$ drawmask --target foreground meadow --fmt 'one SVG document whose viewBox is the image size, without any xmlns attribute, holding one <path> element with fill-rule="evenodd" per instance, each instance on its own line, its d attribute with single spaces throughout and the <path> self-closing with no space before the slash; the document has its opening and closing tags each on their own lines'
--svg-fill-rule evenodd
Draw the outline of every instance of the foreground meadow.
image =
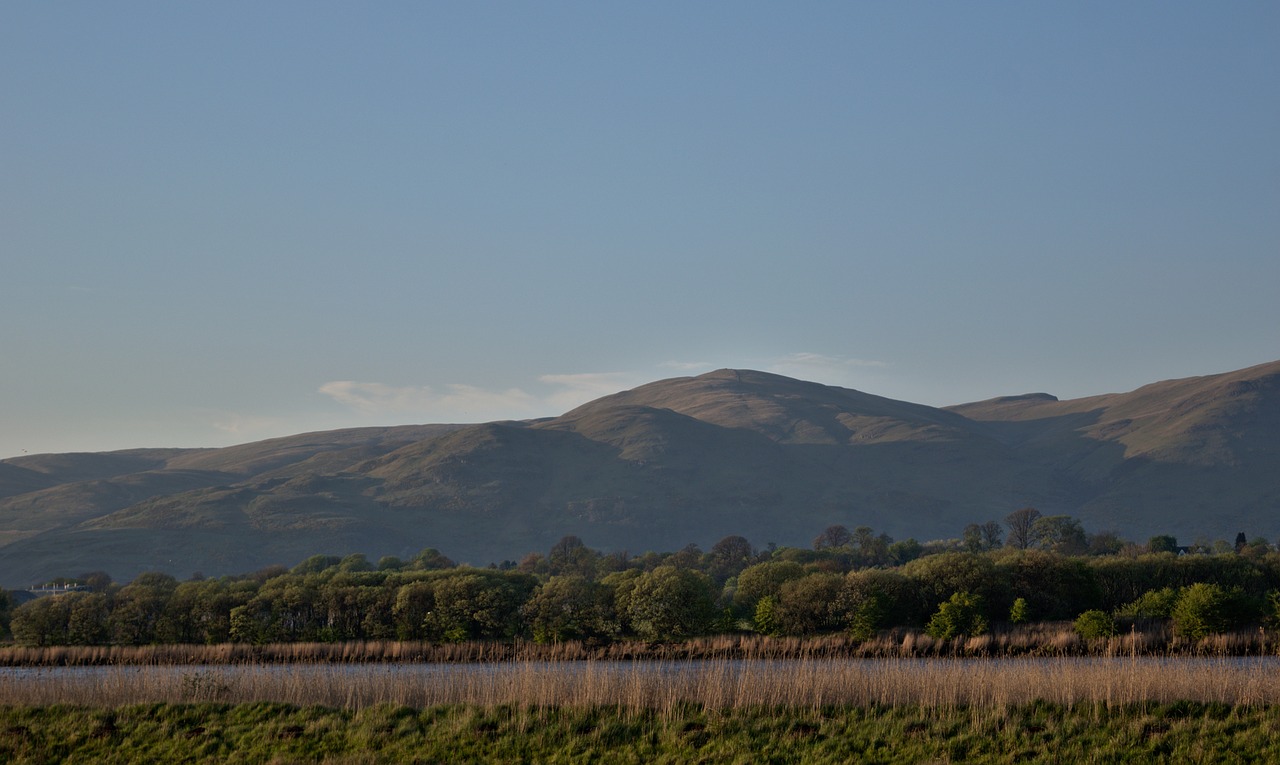
<svg viewBox="0 0 1280 765">
<path fill-rule="evenodd" d="M 436 706 L 423 709 L 384 704 L 357 709 L 277 704 L 137 704 L 108 709 L 65 707 L 0 707 L 0 760 L 13 763 L 221 763 L 546 762 L 672 763 L 1171 762 L 1276 762 L 1280 757 L 1280 713 L 1276 708 L 1183 702 L 1115 707 L 1099 704 L 1064 705 L 1035 703 L 1004 708 L 986 707 L 865 706 L 708 708 L 690 704 L 659 711 L 621 707 Z"/>
<path fill-rule="evenodd" d="M 380 665 L 125 666 L 77 668 L 11 668 L 0 673 L 0 761 L 23 763 L 86 762 L 707 762 L 1271 762 L 1280 761 L 1280 675 L 1271 659 L 1133 659 L 1058 660 L 844 660 L 649 662 L 528 662 L 432 668 Z"/>
</svg>

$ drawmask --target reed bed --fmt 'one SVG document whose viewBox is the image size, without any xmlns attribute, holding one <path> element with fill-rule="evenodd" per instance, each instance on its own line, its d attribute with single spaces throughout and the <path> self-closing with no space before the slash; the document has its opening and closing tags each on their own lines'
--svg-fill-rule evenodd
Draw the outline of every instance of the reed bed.
<svg viewBox="0 0 1280 765">
<path fill-rule="evenodd" d="M 445 643 L 406 641 L 352 641 L 336 643 L 313 643 L 189 645 L 0 647 L 0 666 L 219 665 L 246 663 L 348 664 L 353 663 L 469 663 L 668 660 L 860 658 L 1142 656 L 1275 656 L 1280 645 L 1273 633 L 1258 630 L 1217 635 L 1196 641 L 1177 638 L 1167 624 L 1155 623 L 1105 640 L 1082 641 L 1068 622 L 1027 625 L 970 638 L 936 640 L 915 630 L 886 631 L 872 640 L 858 641 L 841 634 L 810 637 L 773 637 L 745 634 L 712 636 L 673 643 L 626 641 L 598 644 L 570 641 L 543 645 L 524 640 Z"/>
<path fill-rule="evenodd" d="M 140 703 L 274 703 L 354 709 L 386 704 L 419 708 L 446 705 L 545 707 L 614 707 L 671 712 L 687 704 L 724 709 L 770 707 L 887 706 L 1008 708 L 1039 701 L 1062 705 L 1095 704 L 1113 707 L 1152 702 L 1188 701 L 1243 706 L 1280 704 L 1280 677 L 1273 662 L 1263 659 L 1004 659 L 902 659 L 860 660 L 813 658 L 799 660 L 541 663 L 515 662 L 464 668 L 310 665 L 235 665 L 220 667 L 103 667 L 81 670 L 53 669 L 11 669 L 0 672 L 0 700 L 12 706 L 84 705 L 106 707 Z"/>
</svg>

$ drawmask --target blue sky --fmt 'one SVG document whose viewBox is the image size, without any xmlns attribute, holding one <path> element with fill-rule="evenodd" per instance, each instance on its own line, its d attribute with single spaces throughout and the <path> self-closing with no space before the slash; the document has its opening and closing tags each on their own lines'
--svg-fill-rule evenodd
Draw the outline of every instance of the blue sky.
<svg viewBox="0 0 1280 765">
<path fill-rule="evenodd" d="M 1071 397 L 1128 390 L 1154 380 L 1221 372 L 1280 358 L 1280 5 L 1273 3 L 642 3 L 8 2 L 0 11 L 0 456 L 152 446 L 217 446 L 334 427 L 551 416 L 598 395 L 652 380 L 728 366 L 763 369 L 937 406 L 1036 390 Z"/>
</svg>

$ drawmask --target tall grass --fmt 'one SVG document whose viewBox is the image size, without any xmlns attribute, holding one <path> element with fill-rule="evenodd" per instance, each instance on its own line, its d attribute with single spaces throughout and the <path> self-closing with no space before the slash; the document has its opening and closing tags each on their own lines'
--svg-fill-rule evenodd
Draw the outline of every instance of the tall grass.
<svg viewBox="0 0 1280 765">
<path fill-rule="evenodd" d="M 611 662 L 549 663 L 519 662 L 459 668 L 315 665 L 235 665 L 219 667 L 102 667 L 89 670 L 11 669 L 0 672 L 0 697 L 6 705 L 37 706 L 63 704 L 111 707 L 135 703 L 221 702 L 226 703 L 275 702 L 354 709 L 384 704 L 421 708 L 442 705 L 557 707 L 613 707 L 671 712 L 688 703 L 710 708 L 865 706 L 869 705 L 1004 708 L 1040 701 L 1069 706 L 1085 703 L 1114 707 L 1147 702 L 1190 701 L 1250 706 L 1280 704 L 1280 673 L 1263 659 L 1203 659 L 1192 661 L 1140 659 L 1035 660 L 911 659 L 858 660 L 811 658 L 785 661 Z"/>
<path fill-rule="evenodd" d="M 353 641 L 333 643 L 107 646 L 0 647 L 0 666 L 55 666 L 268 663 L 463 663 L 528 661 L 733 659 L 881 658 L 1065 656 L 1247 656 L 1274 655 L 1280 646 L 1272 633 L 1259 630 L 1216 635 L 1199 640 L 1179 639 L 1165 623 L 1153 623 L 1109 639 L 1084 641 L 1074 632 L 1069 622 L 1025 625 L 975 637 L 939 641 L 915 630 L 887 630 L 872 640 L 858 641 L 841 634 L 812 637 L 770 637 L 746 634 L 713 636 L 674 643 L 627 641 L 599 644 L 570 641 L 542 645 L 524 640 L 459 642 L 440 644 L 416 641 Z"/>
</svg>

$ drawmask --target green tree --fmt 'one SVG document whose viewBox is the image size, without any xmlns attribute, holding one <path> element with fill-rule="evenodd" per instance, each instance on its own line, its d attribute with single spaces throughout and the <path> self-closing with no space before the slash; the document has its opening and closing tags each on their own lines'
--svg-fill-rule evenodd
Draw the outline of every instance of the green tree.
<svg viewBox="0 0 1280 765">
<path fill-rule="evenodd" d="M 64 600 L 69 595 L 54 595 L 37 598 L 17 606 L 12 613 L 10 626 L 14 639 L 21 645 L 34 646 L 67 645 L 67 610 Z"/>
<path fill-rule="evenodd" d="M 745 537 L 735 535 L 726 537 L 717 542 L 705 555 L 705 567 L 707 572 L 720 583 L 736 576 L 752 562 L 756 554 L 749 541 Z"/>
<path fill-rule="evenodd" d="M 1152 553 L 1159 553 L 1163 552 L 1172 553 L 1177 553 L 1178 546 L 1176 537 L 1169 535 L 1158 535 L 1150 538 L 1147 545 L 1148 551 Z"/>
<path fill-rule="evenodd" d="M 1007 593 L 998 594 L 1008 597 L 1016 595 L 1026 598 L 1031 611 L 1044 620 L 1061 620 L 1070 619 L 1080 612 L 1102 606 L 1099 586 L 1094 571 L 1083 558 L 1064 556 L 1056 553 L 1033 549 L 1002 551 L 995 559 L 995 579 L 1007 586 Z M 991 606 L 1011 604 L 1010 599 L 991 602 Z M 990 615 L 994 618 L 1004 616 L 993 611 Z M 993 599 L 998 593 L 989 591 Z"/>
<path fill-rule="evenodd" d="M 414 569 L 423 570 L 437 570 L 450 569 L 455 568 L 457 564 L 434 548 L 424 548 L 413 560 L 411 564 Z"/>
<path fill-rule="evenodd" d="M 902 573 L 914 582 L 920 599 L 919 607 L 922 613 L 930 614 L 937 604 L 947 599 L 954 593 L 971 593 L 980 597 L 983 603 L 1007 603 L 1005 592 L 1006 585 L 996 573 L 995 566 L 990 555 L 956 552 L 949 552 L 926 556 L 909 563 L 902 568 Z M 1003 618 L 1005 609 L 1001 608 L 990 616 Z"/>
<path fill-rule="evenodd" d="M 892 542 L 888 547 L 887 552 L 890 562 L 896 565 L 901 565 L 921 557 L 924 553 L 923 545 L 913 538 Z"/>
<path fill-rule="evenodd" d="M 520 629 L 519 609 L 532 594 L 536 580 L 525 574 L 491 571 L 483 569 L 462 569 L 436 581 L 434 592 L 435 608 L 424 620 L 426 631 L 431 638 L 453 641 L 510 637 Z"/>
<path fill-rule="evenodd" d="M 1165 587 L 1157 590 L 1149 590 L 1141 595 L 1136 599 L 1118 608 L 1116 612 L 1118 616 L 1135 619 L 1166 619 L 1171 618 L 1175 607 L 1181 596 L 1182 592 L 1181 588 Z"/>
<path fill-rule="evenodd" d="M 435 600 L 434 585 L 428 581 L 414 581 L 398 586 L 392 606 L 392 615 L 397 638 L 401 640 L 420 640 L 426 637 L 426 620 L 435 608 Z"/>
<path fill-rule="evenodd" d="M 865 569 L 848 573 L 836 601 L 834 610 L 844 618 L 852 637 L 859 639 L 869 639 L 879 630 L 897 626 L 905 626 L 923 623 L 925 615 L 919 605 L 920 597 L 916 583 L 897 570 Z"/>
<path fill-rule="evenodd" d="M 551 643 L 580 638 L 608 639 L 616 636 L 620 628 L 614 609 L 612 591 L 609 587 L 581 576 L 570 575 L 553 577 L 540 586 L 533 596 L 522 608 L 522 614 L 537 643 Z"/>
<path fill-rule="evenodd" d="M 1267 592 L 1264 600 L 1263 623 L 1268 629 L 1275 630 L 1280 629 L 1280 590 L 1272 590 Z"/>
<path fill-rule="evenodd" d="M 116 594 L 115 603 L 109 618 L 109 627 L 112 643 L 120 645 L 138 645 L 154 642 L 157 638 L 157 629 L 167 608 L 168 602 L 177 587 L 177 581 L 171 575 L 155 572 L 149 572 L 140 575 Z"/>
<path fill-rule="evenodd" d="M 962 635 L 969 636 L 981 635 L 987 631 L 987 622 L 983 614 L 982 597 L 966 592 L 956 592 L 946 601 L 940 604 L 938 610 L 930 620 L 926 628 L 926 633 L 935 639 L 948 640 Z"/>
<path fill-rule="evenodd" d="M 999 522 L 994 520 L 989 520 L 980 527 L 982 535 L 984 548 L 988 550 L 992 550 L 1000 547 L 1003 541 L 1004 532 Z"/>
<path fill-rule="evenodd" d="M 65 605 L 67 609 L 67 643 L 74 645 L 102 645 L 107 643 L 108 637 L 109 604 L 107 595 L 97 592 L 68 593 Z"/>
<path fill-rule="evenodd" d="M 562 538 L 552 546 L 546 559 L 548 571 L 553 575 L 575 575 L 583 577 L 594 577 L 599 555 L 591 549 L 577 536 L 569 535 Z"/>
<path fill-rule="evenodd" d="M 156 627 L 156 640 L 163 643 L 198 643 L 211 644 L 225 642 L 229 637 L 231 608 L 244 603 L 252 594 L 252 590 L 242 587 L 236 590 L 239 600 L 234 596 L 228 583 L 207 579 L 186 581 L 178 584 L 168 601 Z"/>
<path fill-rule="evenodd" d="M 1171 613 L 1176 633 L 1187 638 L 1198 639 L 1214 634 L 1228 631 L 1239 626 L 1248 619 L 1249 615 L 1241 594 L 1216 584 L 1200 582 L 1183 589 Z"/>
<path fill-rule="evenodd" d="M 778 635 L 777 621 L 775 615 L 776 601 L 773 595 L 766 595 L 756 600 L 752 622 L 754 631 L 766 635 Z"/>
<path fill-rule="evenodd" d="M 1114 555 L 1120 553 L 1128 544 L 1121 538 L 1117 532 L 1104 530 L 1099 532 L 1087 535 L 1087 554 L 1092 555 Z"/>
<path fill-rule="evenodd" d="M 844 584 L 844 576 L 834 573 L 814 573 L 801 578 L 785 582 L 780 588 L 774 613 L 776 628 L 781 634 L 794 635 L 809 635 L 834 630 L 839 626 L 834 608 Z"/>
<path fill-rule="evenodd" d="M 737 585 L 734 595 L 734 604 L 742 608 L 754 609 L 756 603 L 761 597 L 772 596 L 776 598 L 782 585 L 787 581 L 803 577 L 807 573 L 800 563 L 784 560 L 763 562 L 746 568 L 737 576 Z"/>
<path fill-rule="evenodd" d="M 1039 516 L 1032 524 L 1031 535 L 1036 547 L 1064 555 L 1082 555 L 1088 548 L 1087 537 L 1080 521 L 1068 515 Z"/>
<path fill-rule="evenodd" d="M 853 540 L 853 535 L 845 526 L 837 524 L 828 527 L 812 541 L 813 550 L 821 550 L 848 547 Z"/>
<path fill-rule="evenodd" d="M 1022 597 L 1017 597 L 1010 608 L 1009 621 L 1014 624 L 1023 624 L 1030 620 L 1030 609 L 1027 600 Z"/>
<path fill-rule="evenodd" d="M 366 555 L 357 553 L 345 556 L 338 562 L 338 570 L 346 572 L 366 572 L 375 570 L 374 565 L 368 561 Z"/>
<path fill-rule="evenodd" d="M 707 576 L 695 571 L 667 566 L 660 566 L 638 577 L 628 599 L 626 615 L 634 631 L 645 640 L 667 640 L 685 638 L 705 632 L 716 616 L 714 604 L 713 585 Z"/>
<path fill-rule="evenodd" d="M 0 590 L 0 639 L 2 639 L 10 634 L 9 630 L 10 628 L 11 612 L 13 607 L 12 600 L 8 592 L 4 590 Z"/>
<path fill-rule="evenodd" d="M 1003 539 L 1003 529 L 997 521 L 988 521 L 983 524 L 971 523 L 966 525 L 962 531 L 961 544 L 964 550 L 970 552 L 983 552 L 999 548 Z"/>
<path fill-rule="evenodd" d="M 407 564 L 400 558 L 396 556 L 384 556 L 379 559 L 377 566 L 378 570 L 383 571 L 400 571 L 407 567 Z"/>
<path fill-rule="evenodd" d="M 890 555 L 889 550 L 894 541 L 891 537 L 883 533 L 875 535 L 870 527 L 860 525 L 853 530 L 853 543 L 856 548 L 859 566 L 882 566 L 890 563 Z"/>
<path fill-rule="evenodd" d="M 295 566 L 289 573 L 296 575 L 302 575 L 322 572 L 330 568 L 335 567 L 341 563 L 343 559 L 335 555 L 328 555 L 318 554 L 309 557 Z"/>
<path fill-rule="evenodd" d="M 890 608 L 883 597 L 877 593 L 864 600 L 849 613 L 846 620 L 848 634 L 853 640 L 864 641 L 874 638 L 886 621 L 885 615 Z"/>
</svg>

